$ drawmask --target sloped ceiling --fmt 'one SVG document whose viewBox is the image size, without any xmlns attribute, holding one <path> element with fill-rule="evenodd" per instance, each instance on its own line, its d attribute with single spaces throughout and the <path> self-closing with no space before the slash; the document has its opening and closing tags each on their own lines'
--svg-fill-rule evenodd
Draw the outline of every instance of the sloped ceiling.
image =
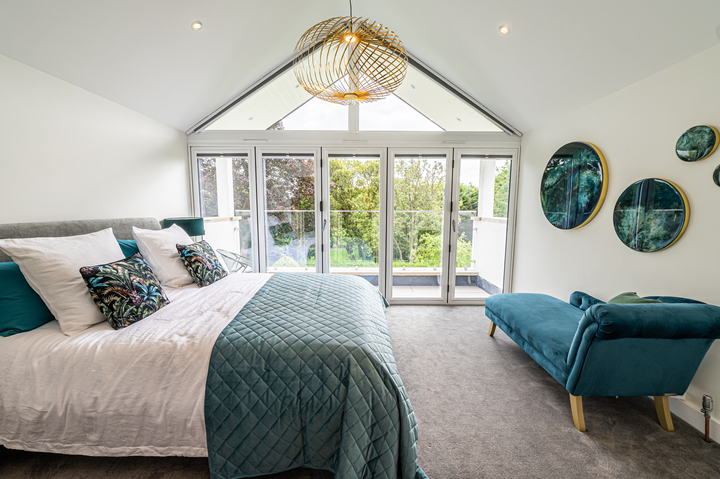
<svg viewBox="0 0 720 479">
<path fill-rule="evenodd" d="M 715 30 L 720 21 L 720 0 L 606 0 L 593 2 L 580 0 L 355 0 L 354 14 L 378 20 L 398 33 L 409 51 L 520 130 L 527 131 L 603 97 L 717 44 Z M 346 0 L 263 0 L 142 0 L 105 1 L 89 0 L 0 0 L 0 53 L 184 131 L 289 57 L 300 34 L 320 20 L 349 13 Z M 502 37 L 497 30 L 503 24 L 509 25 L 511 34 Z M 196 19 L 205 25 L 198 33 L 189 28 Z"/>
</svg>

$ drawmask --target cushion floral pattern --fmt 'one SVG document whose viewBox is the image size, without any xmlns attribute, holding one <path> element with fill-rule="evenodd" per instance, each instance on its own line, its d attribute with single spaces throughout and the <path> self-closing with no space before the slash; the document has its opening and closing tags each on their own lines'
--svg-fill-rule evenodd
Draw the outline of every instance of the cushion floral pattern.
<svg viewBox="0 0 720 479">
<path fill-rule="evenodd" d="M 177 244 L 176 247 L 188 271 L 197 285 L 201 287 L 209 285 L 227 276 L 227 272 L 220 263 L 213 249 L 205 240 L 189 245 L 185 245 Z"/>
<path fill-rule="evenodd" d="M 113 328 L 117 330 L 128 326 L 145 318 L 165 306 L 169 301 L 157 277 L 145 259 L 138 253 L 128 258 L 108 264 L 81 268 L 80 272 L 87 286 L 93 300 Z"/>
</svg>

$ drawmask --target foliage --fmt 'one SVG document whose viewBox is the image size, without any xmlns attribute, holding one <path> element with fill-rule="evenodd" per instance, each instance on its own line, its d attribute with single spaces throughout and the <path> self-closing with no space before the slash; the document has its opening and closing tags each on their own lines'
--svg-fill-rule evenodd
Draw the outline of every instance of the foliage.
<svg viewBox="0 0 720 479">
<path fill-rule="evenodd" d="M 379 264 L 380 158 L 329 158 L 330 217 L 327 226 L 330 231 L 331 267 L 375 267 Z M 443 224 L 444 192 L 446 177 L 445 158 L 395 158 L 392 247 L 392 256 L 395 264 L 418 266 L 440 266 Z M 280 266 L 293 262 L 301 266 L 311 266 L 315 261 L 315 159 L 304 157 L 275 156 L 263 158 L 265 185 L 264 192 L 269 236 L 268 266 Z M 236 211 L 250 209 L 249 165 L 246 158 L 232 158 L 234 205 Z M 217 212 L 217 181 L 214 158 L 200 158 L 204 214 L 207 215 L 211 197 Z M 495 169 L 494 217 L 506 217 L 510 163 L 506 162 Z M 466 214 L 458 226 L 457 266 L 471 266 L 473 223 Z M 474 216 L 477 212 L 480 191 L 477 186 L 462 183 L 459 189 L 459 210 Z"/>
<path fill-rule="evenodd" d="M 479 188 L 471 184 L 462 184 L 462 182 L 459 186 L 459 211 L 472 211 L 477 212 L 478 208 L 478 202 Z"/>
<path fill-rule="evenodd" d="M 330 220 L 331 248 L 344 248 L 351 266 L 361 265 L 368 261 L 377 265 L 379 254 L 379 181 L 380 163 L 378 159 L 332 158 L 329 160 L 330 174 L 330 201 L 331 215 Z M 331 266 L 340 266 L 334 262 L 331 256 Z"/>
<path fill-rule="evenodd" d="M 235 214 L 243 210 L 250 210 L 250 187 L 249 183 L 250 179 L 249 166 L 247 157 L 232 158 L 233 193 Z"/>
<path fill-rule="evenodd" d="M 442 238 L 440 234 L 435 234 L 427 233 L 422 235 L 415 260 L 411 265 L 415 267 L 441 267 Z M 456 263 L 458 267 L 470 266 L 472 257 L 472 244 L 463 233 L 458 238 L 456 255 L 457 253 Z"/>
<path fill-rule="evenodd" d="M 198 157 L 198 166 L 200 178 L 201 200 L 201 213 L 203 217 L 214 217 L 218 216 L 218 202 L 217 187 L 216 158 Z"/>
<path fill-rule="evenodd" d="M 272 257 L 293 257 L 298 264 L 307 264 L 309 249 L 314 242 L 315 230 L 315 193 L 314 189 L 315 161 L 312 157 L 288 157 L 270 157 L 264 158 L 266 208 L 269 222 L 269 230 L 274 246 L 280 250 L 269 252 L 269 266 L 276 266 L 278 260 L 272 262 Z M 301 251 L 304 257 L 298 256 Z"/>
<path fill-rule="evenodd" d="M 393 251 L 393 258 L 410 263 L 414 263 L 419 245 L 419 239 L 426 233 L 438 233 L 442 231 L 442 226 L 445 174 L 445 159 L 422 158 L 414 159 L 405 159 L 395 158 L 394 212 Z"/>
<path fill-rule="evenodd" d="M 510 165 L 509 161 L 504 164 L 496 168 L 496 174 L 494 184 L 494 192 L 493 215 L 494 217 L 503 218 L 507 218 L 509 193 Z"/>
</svg>

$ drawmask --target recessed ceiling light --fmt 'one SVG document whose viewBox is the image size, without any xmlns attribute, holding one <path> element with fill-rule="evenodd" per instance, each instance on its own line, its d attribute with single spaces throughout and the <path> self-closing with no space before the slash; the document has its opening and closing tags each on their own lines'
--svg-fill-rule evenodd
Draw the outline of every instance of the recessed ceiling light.
<svg viewBox="0 0 720 479">
<path fill-rule="evenodd" d="M 197 21 L 192 24 L 192 29 L 196 31 L 200 30 L 203 26 L 201 22 L 199 21 Z"/>
<path fill-rule="evenodd" d="M 500 33 L 504 35 L 507 35 L 509 32 L 509 27 L 506 25 L 502 25 L 499 29 Z"/>
</svg>

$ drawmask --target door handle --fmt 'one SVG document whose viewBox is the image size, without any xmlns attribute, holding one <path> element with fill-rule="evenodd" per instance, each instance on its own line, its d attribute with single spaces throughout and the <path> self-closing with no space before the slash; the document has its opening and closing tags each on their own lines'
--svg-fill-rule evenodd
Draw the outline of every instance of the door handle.
<svg viewBox="0 0 720 479">
<path fill-rule="evenodd" d="M 453 232 L 456 232 L 456 226 L 454 218 L 452 221 Z"/>
<path fill-rule="evenodd" d="M 323 221 L 322 229 L 321 232 L 324 233 L 326 227 L 327 221 L 325 218 Z"/>
</svg>

